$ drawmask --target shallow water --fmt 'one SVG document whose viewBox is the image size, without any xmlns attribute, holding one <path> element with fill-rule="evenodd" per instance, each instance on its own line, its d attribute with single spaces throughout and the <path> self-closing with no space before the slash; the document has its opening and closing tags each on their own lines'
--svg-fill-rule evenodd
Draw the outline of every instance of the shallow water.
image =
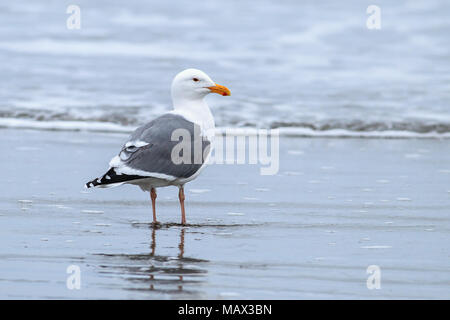
<svg viewBox="0 0 450 320">
<path fill-rule="evenodd" d="M 107 0 L 93 1 L 81 0 L 77 2 L 81 9 L 81 30 L 67 30 L 66 2 L 49 1 L 11 1 L 0 4 L 0 59 L 8 62 L 0 64 L 0 126 L 38 127 L 45 121 L 62 121 L 71 128 L 84 127 L 80 121 L 96 121 L 88 129 L 120 130 L 100 124 L 135 125 L 149 120 L 170 108 L 169 86 L 174 74 L 187 67 L 195 67 L 205 70 L 216 82 L 229 86 L 233 94 L 230 98 L 209 97 L 218 126 L 290 127 L 308 129 L 308 136 L 330 128 L 348 131 L 377 132 L 381 130 L 409 131 L 415 133 L 450 132 L 449 100 L 450 44 L 448 40 L 450 4 L 444 0 L 410 1 L 378 1 L 381 11 L 381 31 L 366 29 L 367 8 L 372 2 L 352 0 L 338 3 L 334 1 L 259 1 L 256 7 L 253 1 L 202 2 L 182 1 L 177 7 L 167 2 L 130 0 L 125 4 Z M 53 122 L 47 126 L 63 126 Z"/>
<path fill-rule="evenodd" d="M 104 171 L 108 161 L 117 151 L 126 136 L 85 133 L 1 130 L 2 147 L 10 152 L 1 154 L 2 181 L 0 191 L 0 298 L 127 298 L 138 299 L 225 298 L 251 299 L 366 298 L 449 298 L 450 272 L 449 248 L 450 220 L 450 169 L 449 140 L 423 140 L 315 139 L 283 138 L 280 142 L 280 172 L 273 176 L 261 176 L 256 165 L 214 165 L 206 169 L 199 178 L 186 186 L 188 227 L 178 226 L 180 216 L 176 188 L 159 189 L 157 202 L 158 218 L 163 224 L 158 228 L 152 228 L 150 198 L 133 185 L 100 190 L 83 190 L 83 183 Z M 67 268 L 70 264 L 81 268 L 81 290 L 70 290 L 66 288 Z M 381 289 L 366 289 L 368 265 L 378 265 L 381 270 Z"/>
</svg>

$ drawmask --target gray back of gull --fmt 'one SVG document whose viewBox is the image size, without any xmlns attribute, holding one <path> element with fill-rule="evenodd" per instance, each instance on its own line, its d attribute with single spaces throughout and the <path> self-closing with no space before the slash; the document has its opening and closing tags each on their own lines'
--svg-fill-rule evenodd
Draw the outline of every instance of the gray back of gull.
<svg viewBox="0 0 450 320">
<path fill-rule="evenodd" d="M 200 127 L 196 124 L 187 120 L 179 115 L 170 114 L 166 114 L 136 129 L 132 134 L 128 142 L 123 147 L 119 155 L 121 159 L 128 167 L 142 171 L 163 174 L 173 176 L 179 178 L 188 178 L 197 172 L 204 163 L 204 157 L 195 159 L 194 148 L 195 144 L 201 147 L 202 155 L 207 156 L 210 151 L 210 142 L 206 138 L 202 137 Z M 183 143 L 188 142 L 191 150 L 190 162 L 186 163 L 176 164 L 172 161 L 172 151 L 176 145 L 180 143 L 183 139 L 172 141 L 172 133 L 178 129 L 183 129 L 190 133 L 190 141 L 183 141 Z M 144 142 L 149 144 L 140 147 L 138 142 Z M 183 150 L 180 154 L 182 157 Z"/>
</svg>

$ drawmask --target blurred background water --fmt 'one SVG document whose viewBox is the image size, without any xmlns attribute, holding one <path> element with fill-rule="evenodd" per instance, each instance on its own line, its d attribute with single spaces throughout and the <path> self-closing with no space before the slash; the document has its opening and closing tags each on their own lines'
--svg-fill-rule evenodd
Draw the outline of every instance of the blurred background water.
<svg viewBox="0 0 450 320">
<path fill-rule="evenodd" d="M 442 0 L 412 1 L 376 1 L 381 10 L 381 30 L 368 30 L 366 8 L 374 1 L 233 1 L 221 2 L 184 0 L 176 3 L 156 1 L 95 1 L 79 0 L 73 3 L 81 7 L 81 30 L 69 30 L 66 26 L 68 1 L 3 1 L 0 5 L 0 126 L 7 127 L 21 125 L 28 127 L 66 123 L 73 128 L 85 128 L 88 121 L 92 130 L 103 124 L 116 124 L 115 128 L 135 126 L 149 120 L 171 108 L 169 87 L 173 76 L 183 68 L 193 67 L 205 70 L 216 82 L 229 86 L 233 94 L 230 98 L 208 97 L 219 127 L 286 127 L 312 129 L 311 133 L 332 129 L 363 132 L 377 132 L 391 130 L 416 134 L 431 133 L 446 134 L 450 132 L 450 18 L 450 2 Z"/>
<path fill-rule="evenodd" d="M 0 298 L 336 298 L 449 298 L 449 151 L 450 139 L 371 140 L 349 139 L 284 139 L 280 146 L 280 174 L 261 177 L 258 166 L 213 166 L 187 189 L 188 228 L 171 225 L 179 219 L 177 191 L 169 187 L 158 192 L 158 218 L 166 224 L 159 230 L 150 229 L 151 210 L 148 196 L 132 186 L 100 191 L 81 190 L 85 182 L 103 172 L 125 138 L 123 134 L 57 132 L 28 130 L 1 130 L 1 152 L 2 182 L 0 186 Z M 450 137 L 450 2 L 442 0 L 410 1 L 274 1 L 120 1 L 105 0 L 35 1 L 0 1 L 0 127 L 127 131 L 171 109 L 170 84 L 174 75 L 188 66 L 204 70 L 218 83 L 230 87 L 232 97 L 208 96 L 218 127 L 287 128 L 293 132 L 315 136 L 339 134 L 377 136 L 430 137 Z M 73 264 L 81 266 L 83 290 L 66 290 L 66 267 Z M 382 268 L 382 290 L 367 290 L 367 266 L 375 264 Z M 73 3 L 81 8 L 81 30 L 66 29 L 67 7 Z M 366 8 L 374 3 L 381 8 L 381 30 L 368 30 Z"/>
</svg>

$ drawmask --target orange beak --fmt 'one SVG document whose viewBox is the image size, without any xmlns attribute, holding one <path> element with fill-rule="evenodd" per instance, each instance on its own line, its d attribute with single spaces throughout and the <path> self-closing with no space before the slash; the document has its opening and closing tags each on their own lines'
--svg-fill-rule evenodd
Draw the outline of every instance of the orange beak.
<svg viewBox="0 0 450 320">
<path fill-rule="evenodd" d="M 215 86 L 208 87 L 209 90 L 214 93 L 221 94 L 223 96 L 230 96 L 231 94 L 230 90 L 226 87 L 221 85 L 216 84 Z"/>
</svg>

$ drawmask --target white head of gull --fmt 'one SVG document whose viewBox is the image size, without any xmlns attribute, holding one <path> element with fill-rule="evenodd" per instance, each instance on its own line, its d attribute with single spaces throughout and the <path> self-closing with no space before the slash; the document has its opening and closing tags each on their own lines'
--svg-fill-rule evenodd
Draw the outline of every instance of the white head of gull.
<svg viewBox="0 0 450 320">
<path fill-rule="evenodd" d="M 230 96 L 230 91 L 225 87 L 217 84 L 205 73 L 200 70 L 194 69 L 186 69 L 175 76 L 174 80 L 172 82 L 171 93 L 174 111 L 172 113 L 180 115 L 191 121 L 196 123 L 201 126 L 202 130 L 211 132 L 214 128 L 214 119 L 208 106 L 204 98 L 210 93 L 217 93 L 226 96 Z"/>
<path fill-rule="evenodd" d="M 153 224 L 158 224 L 156 217 L 156 188 L 173 185 L 179 187 L 179 197 L 182 218 L 181 224 L 186 225 L 184 202 L 185 198 L 184 189 L 184 184 L 196 178 L 205 166 L 211 151 L 212 138 L 211 133 L 214 128 L 214 119 L 210 110 L 203 98 L 210 93 L 216 93 L 226 96 L 230 95 L 229 89 L 216 83 L 205 73 L 196 69 L 186 69 L 175 76 L 171 88 L 173 110 L 137 128 L 131 135 L 129 139 L 123 146 L 119 154 L 111 160 L 109 170 L 101 177 L 86 183 L 86 188 L 97 187 L 108 187 L 120 185 L 125 183 L 137 185 L 144 191 L 149 191 L 152 202 L 153 216 Z M 199 162 L 192 158 L 180 163 L 173 160 L 173 151 L 177 146 L 179 141 L 173 141 L 173 133 L 178 129 L 182 129 L 189 134 L 191 145 L 196 145 L 200 140 L 202 157 Z"/>
</svg>

